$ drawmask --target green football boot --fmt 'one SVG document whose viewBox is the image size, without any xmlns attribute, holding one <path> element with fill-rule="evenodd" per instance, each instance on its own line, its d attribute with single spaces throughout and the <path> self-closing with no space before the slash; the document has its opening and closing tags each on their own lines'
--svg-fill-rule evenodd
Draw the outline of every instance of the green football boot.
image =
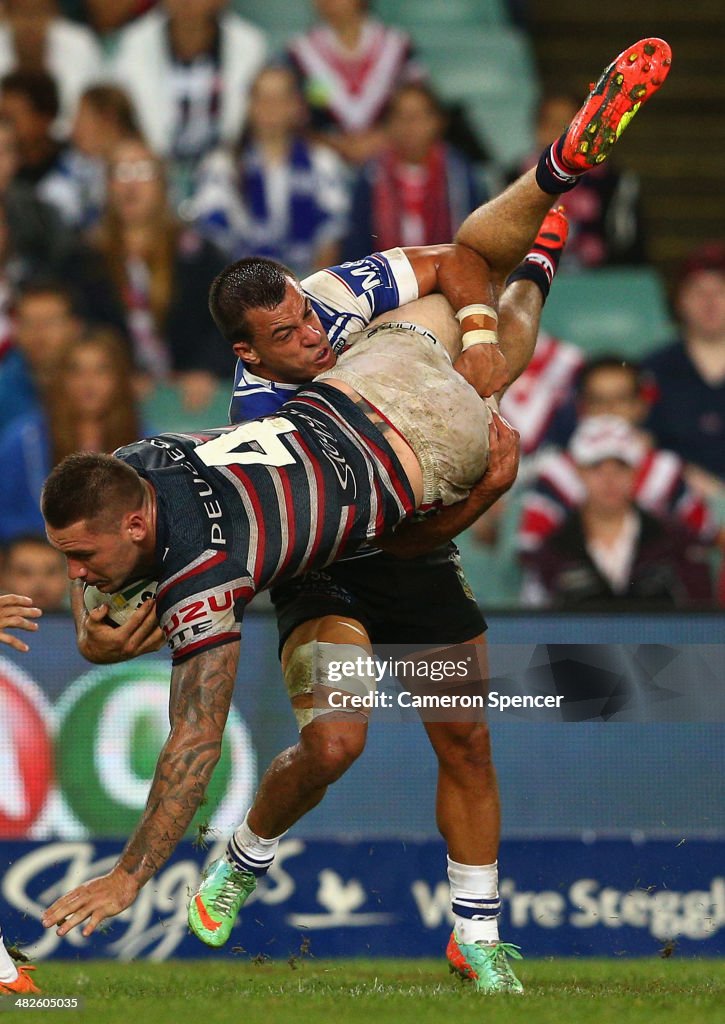
<svg viewBox="0 0 725 1024">
<path fill-rule="evenodd" d="M 453 932 L 447 946 L 446 955 L 451 969 L 462 977 L 473 982 L 477 991 L 487 994 L 499 993 L 523 994 L 523 986 L 514 974 L 507 958 L 523 959 L 518 946 L 510 943 L 498 942 L 490 945 L 480 941 L 473 943 L 458 943 Z"/>
<path fill-rule="evenodd" d="M 213 947 L 220 947 L 227 941 L 239 911 L 256 887 L 257 881 L 256 877 L 252 872 L 234 869 L 224 857 L 211 864 L 204 874 L 199 889 L 191 898 L 188 914 L 189 929 L 204 943 Z"/>
</svg>

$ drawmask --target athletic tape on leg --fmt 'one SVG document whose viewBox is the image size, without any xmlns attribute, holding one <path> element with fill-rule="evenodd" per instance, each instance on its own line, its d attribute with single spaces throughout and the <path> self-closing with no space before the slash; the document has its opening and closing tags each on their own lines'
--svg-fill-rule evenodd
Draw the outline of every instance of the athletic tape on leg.
<svg viewBox="0 0 725 1024">
<path fill-rule="evenodd" d="M 291 700 L 297 696 L 311 695 L 314 701 L 314 707 L 300 708 L 293 704 L 293 709 L 300 731 L 312 721 L 324 715 L 341 712 L 360 714 L 361 706 L 351 706 L 346 699 L 346 695 L 364 697 L 374 692 L 376 688 L 375 672 L 371 665 L 372 657 L 366 649 L 358 645 L 311 641 L 297 647 L 289 659 L 284 675 L 286 687 Z"/>
</svg>

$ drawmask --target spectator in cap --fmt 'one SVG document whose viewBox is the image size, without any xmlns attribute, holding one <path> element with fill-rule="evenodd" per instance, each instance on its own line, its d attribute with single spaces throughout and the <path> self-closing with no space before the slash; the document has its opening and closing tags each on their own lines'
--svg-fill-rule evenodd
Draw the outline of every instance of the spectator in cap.
<svg viewBox="0 0 725 1024">
<path fill-rule="evenodd" d="M 532 552 L 562 523 L 568 512 L 583 502 L 585 491 L 579 472 L 566 447 L 577 424 L 588 417 L 610 415 L 621 417 L 635 429 L 645 454 L 638 468 L 635 486 L 635 500 L 642 509 L 657 517 L 678 520 L 707 545 L 717 542 L 725 548 L 725 530 L 719 529 L 716 518 L 705 499 L 687 483 L 684 460 L 676 453 L 653 445 L 651 435 L 642 428 L 649 411 L 649 394 L 644 386 L 640 367 L 612 353 L 590 359 L 579 372 L 576 385 L 576 399 L 560 410 L 556 431 L 552 430 L 549 435 L 561 438 L 561 447 L 550 447 L 536 460 L 536 476 L 528 481 L 523 497 L 517 542 L 521 552 Z M 508 416 L 504 400 L 501 411 Z"/>
<path fill-rule="evenodd" d="M 725 244 L 711 243 L 693 252 L 681 267 L 674 298 L 675 311 L 680 325 L 680 337 L 673 344 L 650 355 L 642 364 L 649 376 L 654 400 L 647 425 L 661 446 L 676 451 L 689 465 L 690 483 L 708 498 L 725 494 Z"/>
<path fill-rule="evenodd" d="M 646 451 L 635 429 L 622 418 L 606 415 L 584 419 L 572 436 L 568 450 L 579 474 L 585 493 L 582 505 L 568 514 L 562 526 L 540 548 L 526 559 L 527 574 L 522 593 L 522 603 L 563 609 L 623 611 L 702 607 L 711 606 L 713 592 L 706 552 L 685 528 L 656 518 L 638 507 L 634 498 L 638 471 Z"/>
</svg>

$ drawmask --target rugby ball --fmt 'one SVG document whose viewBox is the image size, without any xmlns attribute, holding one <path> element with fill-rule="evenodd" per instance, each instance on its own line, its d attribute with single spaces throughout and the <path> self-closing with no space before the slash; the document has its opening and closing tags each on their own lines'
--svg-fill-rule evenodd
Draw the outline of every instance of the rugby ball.
<svg viewBox="0 0 725 1024">
<path fill-rule="evenodd" d="M 130 584 L 122 590 L 112 594 L 107 594 L 90 585 L 84 585 L 84 601 L 86 609 L 90 611 L 104 604 L 108 606 L 106 618 L 115 626 L 123 625 L 143 602 L 155 596 L 157 588 L 157 582 L 150 579 L 143 579 Z"/>
</svg>

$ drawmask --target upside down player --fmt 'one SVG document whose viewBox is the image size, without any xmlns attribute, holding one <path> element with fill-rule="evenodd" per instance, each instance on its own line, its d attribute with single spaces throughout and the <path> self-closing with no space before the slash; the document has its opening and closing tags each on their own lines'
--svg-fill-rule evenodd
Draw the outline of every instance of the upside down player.
<svg viewBox="0 0 725 1024">
<path fill-rule="evenodd" d="M 172 610 L 164 599 L 168 592 L 162 584 L 159 611 L 177 648 L 177 661 L 172 678 L 172 731 L 159 763 L 144 819 L 113 872 L 73 891 L 52 905 L 43 920 L 47 927 L 62 921 L 60 935 L 90 917 L 84 933 L 90 934 L 102 918 L 129 905 L 138 889 L 165 860 L 191 817 L 205 785 L 226 713 L 224 707 L 233 659 L 224 653 L 237 637 L 224 635 L 224 645 L 189 652 L 187 639 L 175 630 Z M 553 195 L 576 184 L 576 174 L 604 155 L 639 105 L 662 83 L 670 60 L 667 46 L 657 41 L 644 41 L 624 53 L 605 74 L 566 135 L 543 156 L 535 177 L 529 175 L 472 218 L 467 231 L 459 232 L 459 241 L 473 245 L 472 235 L 492 243 L 487 251 L 501 253 L 520 229 L 506 222 L 506 214 L 520 222 L 539 205 L 537 223 Z M 326 372 L 327 383 L 306 390 L 287 407 L 300 435 L 313 447 L 315 440 L 301 425 L 312 418 L 311 405 L 329 424 L 342 407 L 362 439 L 367 454 L 358 469 L 377 473 L 381 520 L 393 521 L 426 495 L 449 502 L 471 485 L 473 470 L 484 465 L 454 466 L 453 478 L 431 478 L 424 451 L 418 446 L 415 452 L 377 416 L 348 380 L 357 381 L 355 363 L 347 361 L 346 379 L 335 380 L 336 370 Z M 120 515 L 127 525 L 119 536 L 117 521 L 101 530 L 94 504 L 85 501 L 64 511 L 60 476 L 54 472 L 45 507 L 51 538 L 67 554 L 71 573 L 110 591 L 141 570 L 158 570 L 154 545 L 158 508 L 147 490 L 140 509 Z M 199 443 L 199 449 L 212 445 L 216 458 L 228 452 L 229 433 Z M 269 568 L 256 559 L 252 583 L 263 584 Z M 381 440 L 360 417 L 360 412 L 387 432 Z M 475 319 L 468 324 L 463 316 L 463 330 L 487 331 L 487 325 Z M 178 457 L 201 470 L 188 444 Z M 319 555 L 338 554 L 346 547 L 335 542 Z M 490 233 L 505 237 L 497 251 Z M 149 455 L 147 447 L 135 446 L 139 459 Z M 458 446 L 444 455 L 455 460 L 460 454 Z M 331 394 L 329 389 L 346 394 L 351 403 Z M 346 428 L 335 420 L 342 444 Z M 71 518 L 85 508 L 86 521 Z M 282 441 L 277 433 L 270 439 L 268 425 L 265 440 Z M 191 653 L 190 661 L 179 660 L 178 654 Z M 505 991 L 521 990 L 508 981 Z M 198 774 L 188 771 L 191 764 L 198 766 Z M 209 673 L 201 688 L 201 673 Z M 252 440 L 253 434 L 234 434 Z M 362 525 L 356 518 L 353 533 Z M 222 642 L 217 632 L 210 639 Z M 280 553 L 278 565 L 287 557 Z M 196 568 L 203 572 L 203 559 Z"/>
<path fill-rule="evenodd" d="M 34 620 L 42 615 L 41 609 L 33 606 L 32 600 L 28 596 L 12 594 L 2 594 L 0 598 L 0 642 L 24 653 L 29 649 L 27 644 L 6 630 L 19 628 L 29 631 L 36 631 L 39 625 Z M 0 926 L 0 996 L 31 994 L 40 992 L 28 972 L 35 970 L 35 966 L 26 964 L 16 965 L 6 948 L 3 939 L 2 929 Z"/>
<path fill-rule="evenodd" d="M 380 643 L 479 644 L 478 662 L 485 660 L 485 622 L 463 576 L 455 547 L 449 544 L 409 560 L 374 549 L 272 588 L 271 595 L 278 619 L 283 673 L 300 732 L 299 743 L 278 755 L 266 771 L 253 804 L 228 844 L 226 855 L 211 867 L 189 906 L 189 923 L 194 934 L 211 946 L 221 946 L 229 936 L 236 914 L 273 862 L 280 836 L 323 798 L 326 788 L 346 771 L 365 747 L 368 719 L 365 713 L 311 711 L 314 686 L 329 686 L 324 667 L 335 643 L 356 646 Z M 436 284 L 447 285 L 458 260 L 457 246 L 393 250 L 312 275 L 297 290 L 285 268 L 250 259 L 228 269 L 241 282 L 219 303 L 217 285 L 212 290 L 212 307 L 226 336 L 239 338 L 234 346 L 240 356 L 229 418 L 236 423 L 280 406 L 306 379 L 311 379 L 321 361 L 327 368 L 335 364 L 335 349 L 305 313 L 310 307 L 329 338 L 341 311 L 377 328 L 347 336 L 348 351 L 354 351 L 362 338 L 384 337 L 369 347 L 376 364 L 392 359 L 390 384 L 396 390 L 408 382 L 394 378 L 395 366 L 408 364 L 400 327 L 391 335 L 388 320 L 421 322 L 421 315 L 434 315 L 436 297 L 397 308 L 401 297 L 423 291 L 431 274 L 428 264 L 437 262 Z M 476 963 L 477 984 L 486 991 L 515 990 L 519 984 L 505 958 L 517 950 L 498 939 L 497 855 L 500 831 L 498 795 L 486 722 L 425 722 L 425 728 L 438 759 L 437 820 L 447 845 L 456 939 L 450 945 L 476 946 L 468 958 Z M 540 311 L 550 280 L 537 260 L 547 251 L 554 268 L 566 237 L 566 223 L 561 213 L 549 213 L 530 258 L 501 296 L 499 339 L 513 378 L 528 363 L 537 335 Z M 470 500 L 459 507 L 461 529 L 512 483 L 518 461 L 516 436 L 502 420 L 492 438 L 488 469 Z M 269 326 L 255 308 L 261 278 L 267 289 L 276 274 L 283 305 L 292 304 L 281 320 L 275 307 Z M 251 306 L 243 339 L 238 328 L 242 309 Z M 237 313 L 231 324 L 223 313 Z"/>
</svg>

